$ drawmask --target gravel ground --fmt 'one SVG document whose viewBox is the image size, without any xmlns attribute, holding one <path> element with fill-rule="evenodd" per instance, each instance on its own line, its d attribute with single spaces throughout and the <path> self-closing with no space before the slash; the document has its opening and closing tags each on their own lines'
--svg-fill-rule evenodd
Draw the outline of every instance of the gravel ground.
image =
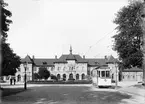
<svg viewBox="0 0 145 104">
<path fill-rule="evenodd" d="M 2 97 L 2 103 L 5 104 L 16 104 L 14 103 L 21 104 L 119 104 L 121 103 L 123 99 L 129 99 L 132 97 L 129 95 L 125 94 L 115 91 L 100 90 L 94 91 L 95 88 L 91 87 L 83 86 L 45 86 L 41 87 L 32 87 L 27 90 L 28 91 L 23 91 L 19 93 L 13 94 L 9 96 L 6 96 Z"/>
</svg>

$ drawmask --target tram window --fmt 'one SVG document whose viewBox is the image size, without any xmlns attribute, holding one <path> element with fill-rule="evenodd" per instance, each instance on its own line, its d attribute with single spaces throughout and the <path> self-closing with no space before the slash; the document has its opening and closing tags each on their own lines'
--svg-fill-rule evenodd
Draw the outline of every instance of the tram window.
<svg viewBox="0 0 145 104">
<path fill-rule="evenodd" d="M 106 71 L 106 77 L 110 77 L 110 75 L 109 71 Z"/>
<path fill-rule="evenodd" d="M 103 77 L 105 77 L 105 71 L 100 71 L 102 72 L 101 75 Z"/>
</svg>

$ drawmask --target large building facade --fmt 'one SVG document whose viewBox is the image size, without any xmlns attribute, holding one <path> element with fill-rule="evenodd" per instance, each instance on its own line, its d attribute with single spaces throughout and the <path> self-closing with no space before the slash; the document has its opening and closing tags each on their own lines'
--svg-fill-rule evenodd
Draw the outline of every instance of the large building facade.
<svg viewBox="0 0 145 104">
<path fill-rule="evenodd" d="M 27 73 L 27 80 L 34 80 L 34 73 L 38 73 L 40 67 L 44 66 L 48 68 L 46 69 L 49 70 L 51 74 L 56 76 L 59 79 L 63 79 L 65 78 L 67 80 L 71 79 L 78 80 L 86 80 L 87 78 L 92 76 L 92 71 L 97 69 L 99 66 L 100 68 L 105 66 L 105 67 L 110 69 L 111 71 L 111 76 L 113 80 L 118 80 L 118 66 L 113 62 L 117 61 L 112 55 L 108 57 L 100 58 L 102 59 L 92 58 L 85 58 L 85 56 L 82 57 L 78 54 L 74 54 L 73 55 L 72 50 L 70 46 L 70 50 L 69 54 L 62 54 L 58 59 L 56 55 L 54 59 L 45 59 L 35 58 L 33 55 L 32 59 L 28 54 L 25 58 L 21 59 L 21 63 L 20 67 L 17 71 L 16 75 L 16 80 L 19 81 L 24 81 L 24 76 L 25 72 L 24 63 L 27 62 L 26 75 Z"/>
</svg>

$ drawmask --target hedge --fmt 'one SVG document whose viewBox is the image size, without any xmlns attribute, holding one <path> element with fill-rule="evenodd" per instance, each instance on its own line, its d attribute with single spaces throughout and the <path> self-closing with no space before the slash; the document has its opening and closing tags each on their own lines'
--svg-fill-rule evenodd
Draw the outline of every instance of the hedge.
<svg viewBox="0 0 145 104">
<path fill-rule="evenodd" d="M 53 81 L 55 82 L 51 81 L 29 81 L 26 83 L 33 84 L 91 84 L 92 82 L 93 81 L 83 80 L 79 80 L 77 81 Z"/>
</svg>

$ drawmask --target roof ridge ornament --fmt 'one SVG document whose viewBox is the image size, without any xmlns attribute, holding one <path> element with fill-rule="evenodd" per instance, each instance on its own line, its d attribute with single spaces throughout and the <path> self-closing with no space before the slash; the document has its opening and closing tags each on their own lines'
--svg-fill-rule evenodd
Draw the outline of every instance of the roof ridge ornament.
<svg viewBox="0 0 145 104">
<path fill-rule="evenodd" d="M 70 54 L 72 54 L 72 46 L 70 44 Z"/>
</svg>

